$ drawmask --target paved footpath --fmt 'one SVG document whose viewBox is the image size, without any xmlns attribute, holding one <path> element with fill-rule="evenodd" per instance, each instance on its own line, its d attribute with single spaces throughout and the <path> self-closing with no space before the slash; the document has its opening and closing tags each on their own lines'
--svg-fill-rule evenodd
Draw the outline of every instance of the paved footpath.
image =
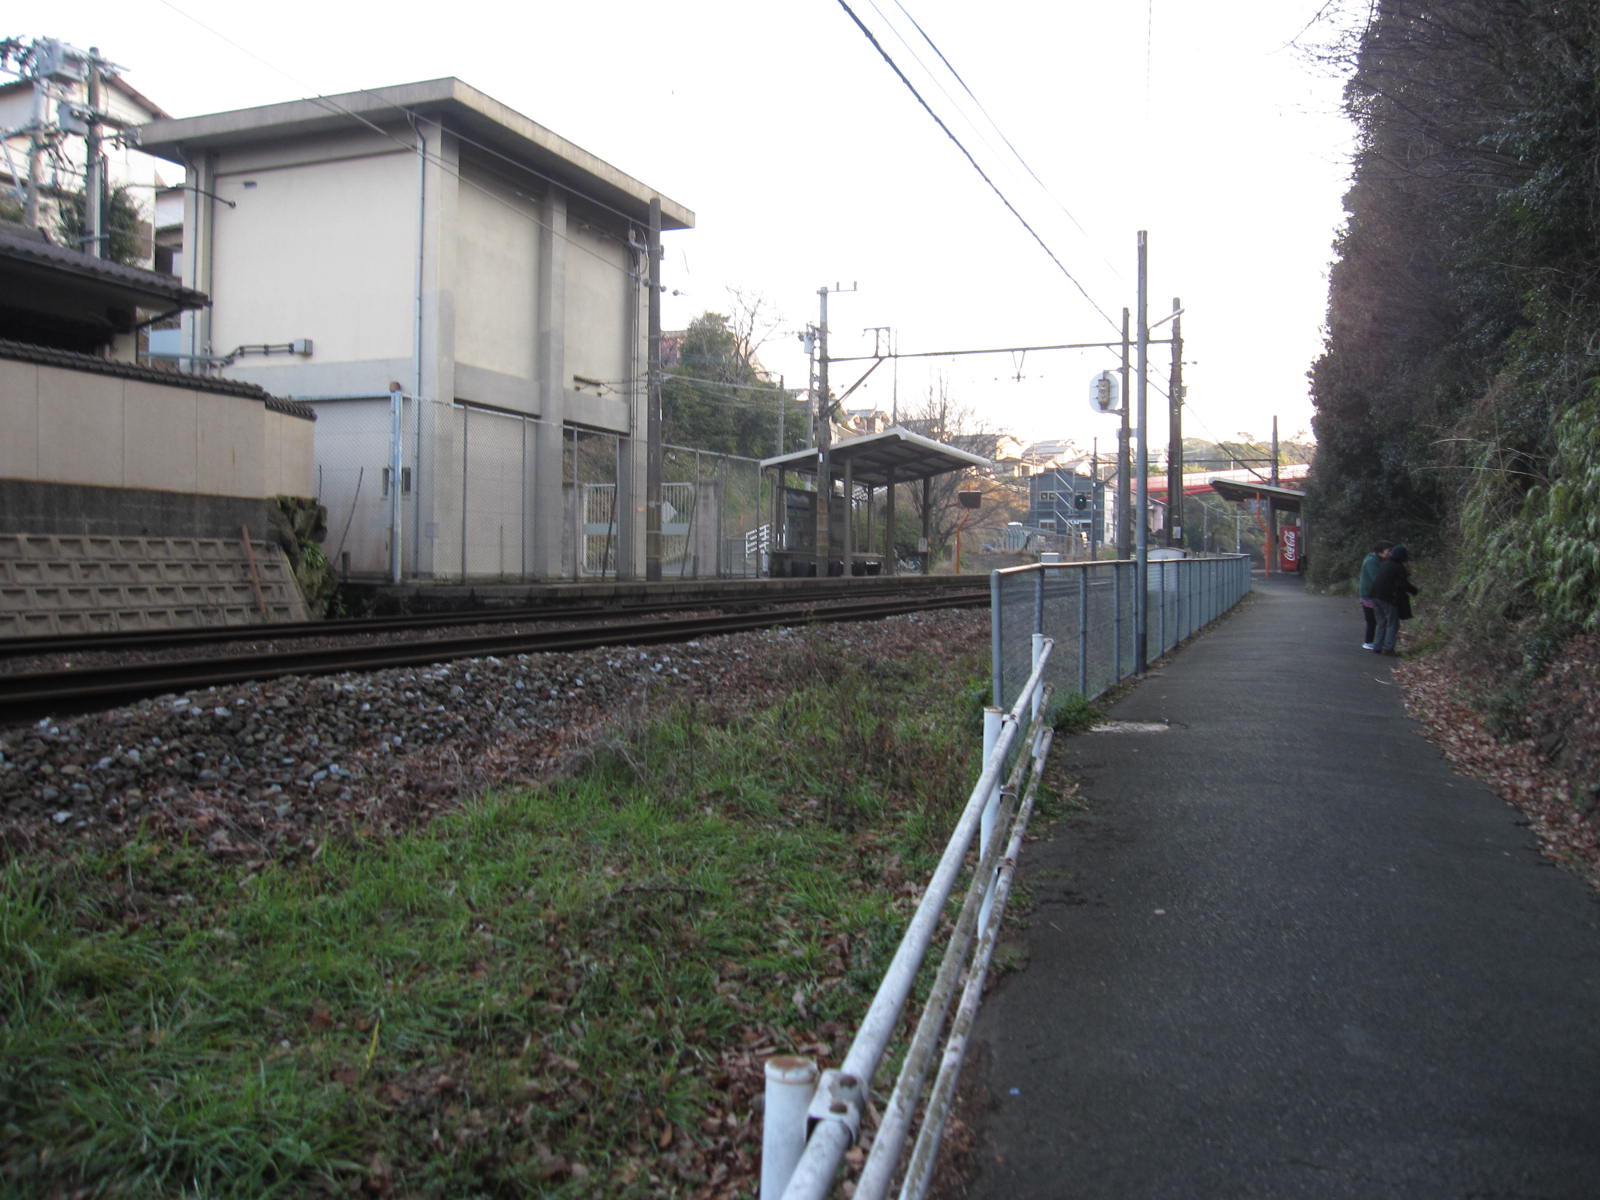
<svg viewBox="0 0 1600 1200">
<path fill-rule="evenodd" d="M 1245 605 L 1141 682 L 1109 714 L 1117 721 L 1160 724 L 1160 732 L 1098 732 L 1056 742 L 1089 807 L 1024 849 L 1023 874 L 1036 906 L 1023 934 L 1028 965 L 1000 981 L 981 1010 L 970 1073 L 988 1092 L 971 1200 L 1068 1197 L 1600 1198 L 1600 903 L 1583 883 L 1543 861 L 1515 811 L 1480 784 L 1456 775 L 1404 714 L 1388 660 L 1359 649 L 1361 625 L 1354 601 L 1310 596 L 1290 581 L 1260 581 Z"/>
</svg>

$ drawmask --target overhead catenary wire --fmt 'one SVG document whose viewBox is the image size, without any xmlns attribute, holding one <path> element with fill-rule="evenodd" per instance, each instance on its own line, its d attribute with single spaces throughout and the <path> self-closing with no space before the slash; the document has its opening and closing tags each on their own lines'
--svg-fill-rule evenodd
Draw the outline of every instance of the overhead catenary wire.
<svg viewBox="0 0 1600 1200">
<path fill-rule="evenodd" d="M 1040 190 L 1085 237 L 1090 237 L 1089 232 L 1070 209 L 1054 194 L 1000 127 L 954 65 L 919 22 L 900 0 L 894 0 L 895 5 L 911 24 L 966 94 L 1018 163 Z M 1116 277 L 1122 278 L 1122 271 L 1102 254 L 1101 259 Z"/>
<path fill-rule="evenodd" d="M 1095 311 L 1112 327 L 1120 330 L 1120 325 L 1107 314 L 984 170 L 971 153 L 916 88 L 884 48 L 881 43 L 845 0 L 837 0 L 840 6 L 918 102 L 968 161 L 973 168 L 1046 254 L 1059 270 L 1074 286 Z"/>
</svg>

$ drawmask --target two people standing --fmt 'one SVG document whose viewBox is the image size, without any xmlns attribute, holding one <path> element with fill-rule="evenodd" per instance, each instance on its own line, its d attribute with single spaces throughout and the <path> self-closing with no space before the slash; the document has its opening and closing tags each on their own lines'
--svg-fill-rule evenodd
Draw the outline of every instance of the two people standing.
<svg viewBox="0 0 1600 1200">
<path fill-rule="evenodd" d="M 1379 543 L 1368 559 L 1377 558 L 1368 583 L 1367 563 L 1363 562 L 1362 579 L 1363 602 L 1370 599 L 1372 606 L 1368 619 L 1369 638 L 1364 647 L 1376 653 L 1391 656 L 1395 655 L 1400 622 L 1412 616 L 1410 597 L 1418 593 L 1417 587 L 1410 582 L 1408 566 L 1409 554 L 1405 546 Z"/>
<path fill-rule="evenodd" d="M 1377 649 L 1376 635 L 1377 608 L 1372 596 L 1372 586 L 1379 566 L 1387 556 L 1394 543 L 1385 540 L 1377 542 L 1362 562 L 1359 575 L 1358 595 L 1362 609 L 1365 626 L 1365 636 L 1362 648 L 1369 651 Z"/>
</svg>

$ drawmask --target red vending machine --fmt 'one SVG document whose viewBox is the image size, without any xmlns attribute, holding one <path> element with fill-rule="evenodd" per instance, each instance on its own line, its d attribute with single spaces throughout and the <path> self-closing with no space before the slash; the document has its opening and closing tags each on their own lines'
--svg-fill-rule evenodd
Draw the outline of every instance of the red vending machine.
<svg viewBox="0 0 1600 1200">
<path fill-rule="evenodd" d="M 1285 573 L 1298 572 L 1300 568 L 1301 551 L 1300 538 L 1300 529 L 1296 526 L 1285 526 L 1280 531 L 1280 570 Z"/>
</svg>

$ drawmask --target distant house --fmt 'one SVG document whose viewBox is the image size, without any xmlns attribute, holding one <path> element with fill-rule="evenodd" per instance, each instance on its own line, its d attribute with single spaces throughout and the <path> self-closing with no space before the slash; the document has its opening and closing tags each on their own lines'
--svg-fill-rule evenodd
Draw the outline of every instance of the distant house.
<svg viewBox="0 0 1600 1200">
<path fill-rule="evenodd" d="M 186 284 L 211 296 L 211 307 L 186 316 L 176 352 L 185 363 L 304 400 L 318 411 L 318 493 L 339 536 L 337 562 L 352 573 L 414 578 L 574 577 L 592 556 L 604 571 L 637 578 L 646 559 L 648 229 L 655 201 L 665 230 L 691 228 L 694 213 L 458 79 L 448 78 L 154 123 L 140 131 L 144 148 L 187 169 L 181 264 Z"/>
<path fill-rule="evenodd" d="M 889 428 L 893 422 L 890 414 L 875 408 L 845 409 L 842 423 L 852 435 L 881 433 Z"/>
<path fill-rule="evenodd" d="M 1070 440 L 1060 439 L 1040 441 L 1029 444 L 1022 452 L 1021 457 L 1032 471 L 1049 470 L 1075 467 L 1088 457 Z"/>
<path fill-rule="evenodd" d="M 63 204 L 85 192 L 87 145 L 85 136 L 91 54 L 50 38 L 33 42 L 29 77 L 0 84 L 0 129 L 3 133 L 4 152 L 0 154 L 0 193 L 14 199 L 28 188 L 31 156 L 39 179 L 38 227 L 55 237 Z M 154 233 L 156 194 L 162 187 L 177 182 L 180 172 L 141 150 L 134 139 L 122 134 L 168 114 L 128 84 L 108 65 L 103 65 L 98 111 L 109 187 L 124 187 L 129 200 L 140 213 L 138 265 L 166 269 L 156 258 Z"/>
<path fill-rule="evenodd" d="M 1096 484 L 1088 475 L 1061 469 L 1053 469 L 1029 476 L 1029 507 L 1027 525 L 1042 532 L 1054 534 L 1087 533 L 1096 513 Z"/>
</svg>

